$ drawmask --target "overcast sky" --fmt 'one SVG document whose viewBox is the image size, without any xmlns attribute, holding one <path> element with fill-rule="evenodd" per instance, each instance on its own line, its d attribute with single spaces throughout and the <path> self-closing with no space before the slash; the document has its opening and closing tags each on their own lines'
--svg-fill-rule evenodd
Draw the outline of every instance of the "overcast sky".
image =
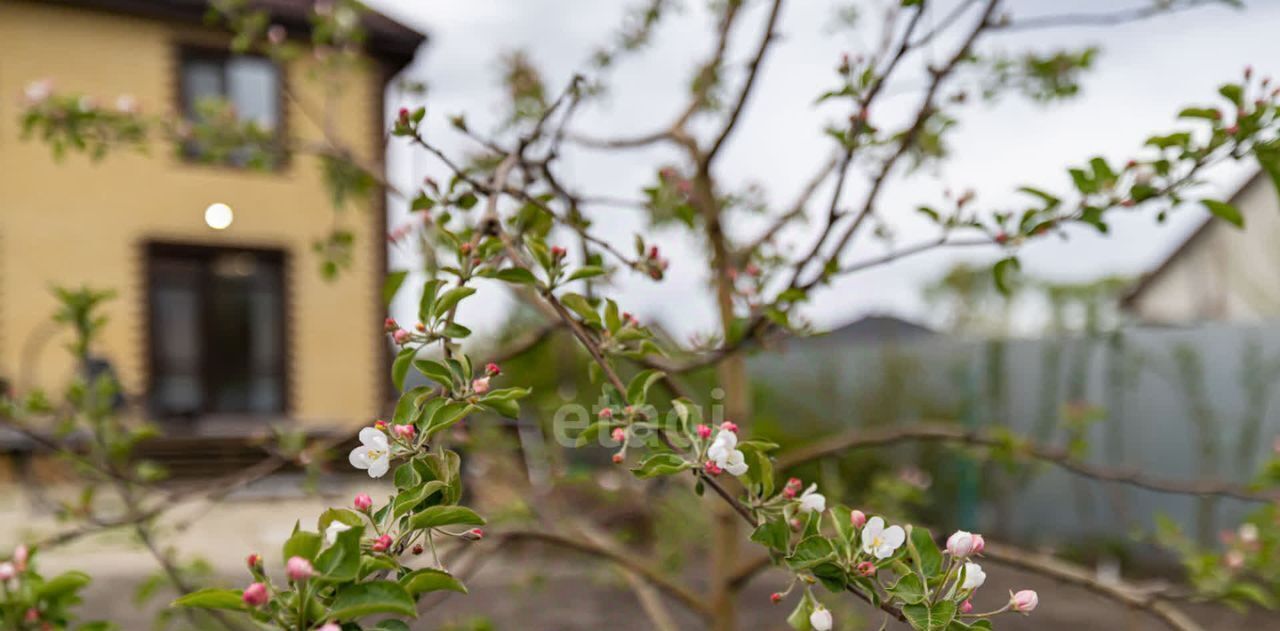
<svg viewBox="0 0 1280 631">
<path fill-rule="evenodd" d="M 952 157 L 941 170 L 920 171 L 892 182 L 882 197 L 881 212 L 904 244 L 933 235 L 912 209 L 920 203 L 939 203 L 942 190 L 973 188 L 986 208 L 1015 202 L 1011 190 L 1025 183 L 1063 192 L 1070 185 L 1064 169 L 1098 154 L 1123 162 L 1149 134 L 1173 130 L 1175 113 L 1185 104 L 1214 102 L 1216 85 L 1237 78 L 1247 63 L 1264 75 L 1277 70 L 1280 3 L 1253 0 L 1245 11 L 1214 6 L 1119 26 L 1058 29 L 996 35 L 985 40 L 985 51 L 1053 50 L 1095 44 L 1103 49 L 1097 68 L 1086 77 L 1081 97 L 1044 107 L 1012 95 L 995 104 L 967 106 L 951 139 Z M 558 90 L 618 24 L 627 3 L 580 0 L 370 0 L 370 4 L 429 34 L 430 40 L 407 73 L 429 85 L 428 133 L 445 149 L 459 153 L 474 147 L 447 127 L 447 115 L 465 112 L 473 126 L 483 128 L 501 113 L 496 61 L 502 52 L 523 48 L 544 71 L 549 85 Z M 867 32 L 832 32 L 833 2 L 792 0 L 781 18 L 782 41 L 769 58 L 739 131 L 727 149 L 720 173 L 735 186 L 758 181 L 775 206 L 784 206 L 833 148 L 820 130 L 838 111 L 814 109 L 814 97 L 833 83 L 833 68 L 841 53 L 869 50 Z M 653 47 L 616 70 L 609 99 L 583 112 L 575 128 L 602 137 L 658 129 L 684 102 L 692 64 L 704 58 L 711 43 L 704 0 L 684 0 L 685 10 L 664 24 Z M 1024 270 L 1045 278 L 1083 280 L 1111 274 L 1138 275 L 1155 265 L 1205 218 L 1203 210 L 1188 207 L 1157 230 L 1149 214 L 1116 221 L 1109 239 L 1078 230 L 1068 243 L 1052 239 L 1024 249 Z M 873 311 L 929 320 L 919 289 L 961 257 L 990 262 L 998 252 L 971 249 L 963 252 L 921 256 L 845 279 L 818 295 L 807 315 L 828 328 Z M 632 274 L 622 282 L 624 307 L 686 335 L 708 328 L 713 321 L 703 262 L 693 256 L 693 245 L 672 234 L 658 235 L 673 264 L 667 280 L 656 284 Z M 668 149 L 657 149 L 612 156 L 596 152 L 567 154 L 562 169 L 582 192 L 634 198 L 662 162 L 678 157 Z M 1014 18 L 1062 12 L 1110 11 L 1151 2 L 1110 0 L 1008 0 Z M 923 79 L 923 56 L 905 69 L 903 81 L 871 116 L 878 125 L 902 124 L 915 98 L 909 89 Z M 635 210 L 607 209 L 596 215 L 598 233 L 626 246 L 645 227 Z M 392 150 L 393 175 L 406 183 L 428 173 L 443 177 L 445 169 L 427 157 Z M 501 292 L 488 291 L 462 314 L 476 322 L 497 323 L 510 302 Z M 743 60 L 763 21 L 761 1 L 741 23 L 732 59 Z M 1226 196 L 1249 172 L 1240 167 L 1213 172 L 1212 180 Z M 884 1 L 861 2 L 864 26 L 875 24 Z M 845 202 L 859 203 L 868 178 L 859 172 Z M 784 240 L 801 248 L 810 232 L 802 227 Z M 731 225 L 733 233 L 749 238 L 756 224 Z M 936 59 L 949 53 L 949 42 L 941 41 L 931 53 Z M 877 244 L 858 242 L 855 251 L 877 254 Z"/>
</svg>

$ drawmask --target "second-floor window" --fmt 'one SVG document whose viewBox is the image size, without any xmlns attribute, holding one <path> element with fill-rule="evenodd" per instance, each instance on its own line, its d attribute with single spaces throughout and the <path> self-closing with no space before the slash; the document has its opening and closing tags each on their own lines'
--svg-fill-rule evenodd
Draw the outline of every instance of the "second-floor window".
<svg viewBox="0 0 1280 631">
<path fill-rule="evenodd" d="M 234 55 L 220 51 L 200 49 L 182 49 L 180 68 L 180 100 L 184 116 L 191 125 L 192 135 L 184 144 L 183 151 L 188 158 L 211 162 L 247 166 L 275 167 L 283 154 L 279 146 L 283 113 L 280 69 L 273 61 L 265 57 L 249 55 Z"/>
</svg>

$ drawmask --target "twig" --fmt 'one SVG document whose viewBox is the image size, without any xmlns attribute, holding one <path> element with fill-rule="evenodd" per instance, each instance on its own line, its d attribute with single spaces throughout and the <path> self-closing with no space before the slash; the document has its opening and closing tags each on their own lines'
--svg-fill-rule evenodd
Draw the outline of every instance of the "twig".
<svg viewBox="0 0 1280 631">
<path fill-rule="evenodd" d="M 852 449 L 890 445 L 905 442 L 949 442 L 988 447 L 1012 447 L 1015 454 L 1053 464 L 1067 471 L 1099 481 L 1120 483 L 1161 493 L 1201 496 L 1217 496 L 1262 503 L 1280 500 L 1280 491 L 1255 491 L 1244 485 L 1212 480 L 1172 480 L 1152 476 L 1136 469 L 1095 465 L 1078 460 L 1066 449 L 1019 441 L 1011 444 L 1009 440 L 978 430 L 971 430 L 947 424 L 923 422 L 896 428 L 852 430 L 804 447 L 788 451 L 778 458 L 778 469 L 786 469 L 817 459 L 837 455 Z"/>
</svg>

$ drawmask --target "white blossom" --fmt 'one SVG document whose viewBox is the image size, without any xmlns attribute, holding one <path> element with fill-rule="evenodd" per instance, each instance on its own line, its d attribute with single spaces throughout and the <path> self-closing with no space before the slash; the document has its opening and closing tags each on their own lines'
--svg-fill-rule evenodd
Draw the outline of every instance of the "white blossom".
<svg viewBox="0 0 1280 631">
<path fill-rule="evenodd" d="M 986 575 L 979 564 L 971 562 L 966 562 L 963 569 L 963 580 L 961 585 L 961 589 L 966 590 L 974 590 L 980 587 L 985 583 Z"/>
<path fill-rule="evenodd" d="M 364 428 L 359 433 L 359 439 L 362 445 L 352 450 L 349 455 L 349 461 L 352 466 L 358 469 L 367 470 L 369 476 L 373 478 L 379 478 L 387 473 L 390 463 L 390 453 L 388 440 L 386 434 L 376 428 Z"/>
<path fill-rule="evenodd" d="M 802 494 L 798 499 L 800 506 L 800 510 L 805 513 L 816 512 L 820 513 L 826 510 L 826 500 L 825 496 L 816 492 L 817 484 L 811 484 Z"/>
<path fill-rule="evenodd" d="M 53 82 L 49 79 L 41 79 L 27 84 L 24 89 L 24 96 L 25 100 L 28 105 L 37 105 L 47 100 L 53 94 Z"/>
<path fill-rule="evenodd" d="M 877 516 L 868 520 L 861 534 L 863 553 L 871 554 L 880 559 L 889 558 L 905 541 L 905 532 L 902 527 L 895 525 L 886 528 L 884 521 L 881 517 Z"/>
<path fill-rule="evenodd" d="M 829 610 L 819 605 L 809 616 L 809 620 L 810 624 L 815 631 L 830 631 L 833 626 L 833 617 Z"/>
<path fill-rule="evenodd" d="M 720 430 L 716 435 L 707 452 L 708 458 L 721 468 L 736 476 L 741 476 L 747 473 L 748 469 L 743 452 L 736 448 L 737 442 L 737 435 L 730 431 Z"/>
<path fill-rule="evenodd" d="M 966 531 L 957 531 L 948 538 L 946 545 L 946 549 L 949 554 L 957 558 L 965 558 L 970 556 L 974 551 L 974 538 L 973 534 Z"/>
</svg>

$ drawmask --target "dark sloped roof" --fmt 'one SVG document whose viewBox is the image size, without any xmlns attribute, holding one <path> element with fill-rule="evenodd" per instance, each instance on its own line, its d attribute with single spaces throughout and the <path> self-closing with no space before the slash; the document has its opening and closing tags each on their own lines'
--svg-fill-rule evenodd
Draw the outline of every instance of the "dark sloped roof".
<svg viewBox="0 0 1280 631">
<path fill-rule="evenodd" d="M 372 9 L 363 14 L 363 25 L 368 35 L 366 47 L 371 54 L 388 62 L 397 70 L 410 62 L 419 46 L 425 41 L 426 36 Z M 90 8 L 120 13 L 176 21 L 202 23 L 210 0 L 44 0 L 45 2 Z M 270 12 L 274 21 L 295 32 L 309 30 L 309 17 L 314 0 L 252 0 L 252 4 Z"/>
</svg>

